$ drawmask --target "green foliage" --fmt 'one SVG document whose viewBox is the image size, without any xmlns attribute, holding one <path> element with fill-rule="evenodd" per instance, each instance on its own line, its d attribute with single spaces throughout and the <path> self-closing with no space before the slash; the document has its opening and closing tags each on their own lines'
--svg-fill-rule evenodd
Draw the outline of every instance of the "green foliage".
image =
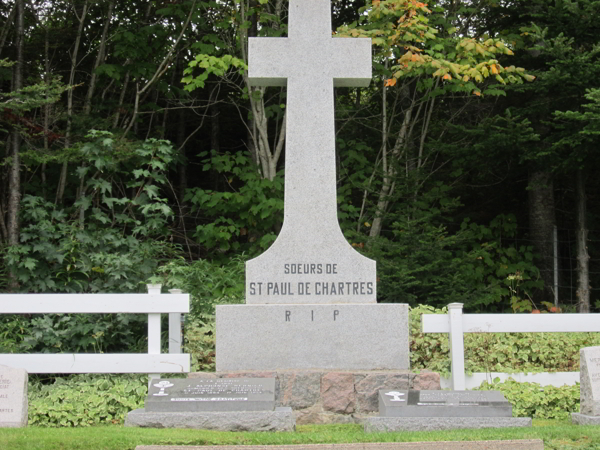
<svg viewBox="0 0 600 450">
<path fill-rule="evenodd" d="M 448 198 L 444 186 L 437 186 L 424 195 L 420 201 L 414 202 L 410 211 L 399 210 L 388 231 L 368 245 L 367 255 L 378 261 L 378 272 L 380 279 L 378 286 L 378 301 L 407 303 L 414 305 L 426 298 L 429 305 L 440 307 L 453 302 L 462 302 L 467 310 L 502 311 L 508 309 L 514 293 L 508 275 L 519 274 L 521 280 L 519 288 L 522 295 L 527 295 L 540 286 L 539 273 L 534 263 L 532 246 L 516 246 L 503 240 L 515 236 L 517 224 L 513 215 L 497 216 L 488 226 L 473 224 L 467 218 L 455 233 L 451 233 L 443 223 L 443 217 L 447 211 L 456 208 L 457 200 Z"/>
<path fill-rule="evenodd" d="M 596 333 L 466 333 L 464 337 L 465 357 L 465 369 L 467 373 L 496 372 L 510 373 L 527 372 L 548 372 L 575 371 L 579 370 L 579 350 L 583 347 L 600 345 L 600 336 Z M 433 370 L 447 376 L 450 372 L 450 358 L 447 334 L 429 333 L 421 333 L 421 314 L 447 314 L 446 308 L 439 309 L 423 305 L 410 309 L 410 334 L 411 368 Z"/>
<path fill-rule="evenodd" d="M 512 66 L 505 67 L 498 60 L 506 55 L 513 55 L 512 45 L 503 40 L 487 36 L 474 38 L 466 34 L 470 29 L 458 34 L 446 9 L 441 6 L 430 10 L 425 3 L 405 0 L 383 0 L 368 4 L 362 10 L 362 22 L 357 29 L 354 24 L 340 28 L 341 35 L 350 36 L 371 37 L 381 57 L 386 58 L 393 55 L 395 64 L 391 67 L 386 86 L 395 86 L 398 80 L 404 78 L 416 78 L 421 87 L 428 88 L 433 87 L 432 78 L 442 79 L 444 83 L 437 83 L 433 96 L 448 92 L 460 92 L 468 94 L 482 95 L 481 89 L 485 88 L 483 93 L 490 95 L 506 95 L 502 85 L 511 84 L 521 84 L 525 81 L 532 81 L 535 77 L 526 73 L 525 69 Z"/>
<path fill-rule="evenodd" d="M 186 315 L 184 342 L 184 350 L 192 355 L 192 371 L 215 371 L 215 305 L 220 304 L 230 304 L 243 303 L 245 287 L 244 280 L 244 257 L 235 257 L 222 264 L 205 260 L 200 260 L 189 262 L 182 259 L 175 259 L 158 268 L 157 275 L 152 278 L 152 283 L 161 283 L 166 288 L 176 288 L 190 294 L 191 300 L 190 313 Z"/>
<path fill-rule="evenodd" d="M 166 171 L 173 160 L 174 150 L 168 142 L 151 139 L 126 149 L 117 147 L 111 133 L 93 130 L 88 136 L 89 141 L 79 149 L 81 159 L 87 162 L 78 168 L 78 173 L 85 186 L 73 208 L 62 208 L 38 196 L 24 195 L 22 202 L 22 214 L 21 245 L 6 248 L 4 264 L 16 277 L 23 292 L 125 292 L 138 291 L 155 270 L 161 258 L 173 253 L 171 246 L 166 241 L 169 221 L 173 214 L 159 190 L 166 182 Z M 135 196 L 131 199 L 117 194 L 126 188 L 134 190 Z"/>
<path fill-rule="evenodd" d="M 205 159 L 203 169 L 215 171 L 221 179 L 228 180 L 224 191 L 195 188 L 189 189 L 184 199 L 192 204 L 192 211 L 202 211 L 203 215 L 213 218 L 211 222 L 197 226 L 194 236 L 197 241 L 213 252 L 217 250 L 221 253 L 231 250 L 237 252 L 245 251 L 253 256 L 269 247 L 274 240 L 283 220 L 283 175 L 279 175 L 272 181 L 261 177 L 255 165 L 247 155 L 240 153 L 235 154 L 227 153 L 219 154 L 213 150 L 209 158 Z M 205 152 L 201 156 L 208 156 Z"/>
<path fill-rule="evenodd" d="M 48 427 L 86 427 L 102 424 L 122 424 L 127 413 L 134 409 L 142 408 L 147 394 L 147 375 L 125 376 L 103 375 L 75 375 L 68 378 L 56 378 L 52 384 L 45 384 L 39 381 L 31 381 L 29 387 L 29 425 Z"/>
<path fill-rule="evenodd" d="M 485 382 L 480 386 L 479 390 L 493 390 L 502 392 L 507 400 L 513 407 L 513 417 L 531 417 L 537 419 L 552 419 L 569 420 L 571 412 L 579 412 L 580 389 L 579 384 L 570 386 L 566 385 L 560 387 L 550 386 L 542 386 L 537 383 L 517 382 L 512 379 L 502 382 L 496 380 L 492 383 Z"/>
</svg>

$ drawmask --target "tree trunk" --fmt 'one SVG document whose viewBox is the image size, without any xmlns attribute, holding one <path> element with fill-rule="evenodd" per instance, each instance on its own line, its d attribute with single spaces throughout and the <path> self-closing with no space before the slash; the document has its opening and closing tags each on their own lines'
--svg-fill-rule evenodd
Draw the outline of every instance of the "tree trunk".
<svg viewBox="0 0 600 450">
<path fill-rule="evenodd" d="M 108 5 L 108 10 L 105 21 L 97 56 L 91 74 L 90 84 L 89 85 L 84 104 L 84 114 L 89 116 L 91 109 L 91 103 L 95 88 L 97 75 L 96 74 L 96 70 L 99 65 L 103 63 L 105 56 L 106 40 L 109 26 L 112 16 L 112 12 L 114 4 L 114 0 L 111 0 Z"/>
<path fill-rule="evenodd" d="M 19 245 L 19 219 L 21 195 L 20 187 L 20 154 L 21 136 L 16 126 L 12 133 L 10 152 L 12 159 L 11 166 L 9 172 L 9 193 L 7 219 L 8 245 Z M 16 42 L 16 63 L 14 67 L 13 78 L 13 90 L 17 91 L 23 88 L 23 71 L 24 57 L 23 53 L 24 45 L 24 0 L 17 0 L 15 5 L 17 10 L 15 20 Z"/>
<path fill-rule="evenodd" d="M 13 246 L 19 245 L 20 239 L 20 224 L 19 220 L 21 196 L 20 161 L 20 153 L 21 137 L 17 127 L 11 133 L 10 154 L 12 158 L 11 165 L 9 171 L 9 187 L 7 219 L 7 239 L 8 245 Z M 24 40 L 24 0 L 16 0 L 15 6 L 17 10 L 15 19 L 16 49 L 16 58 L 13 75 L 13 90 L 17 91 L 23 88 Z M 10 291 L 14 291 L 18 289 L 18 282 L 15 274 L 10 271 L 9 277 L 8 287 Z"/>
<path fill-rule="evenodd" d="M 14 5 L 9 14 L 6 20 L 0 33 L 0 56 L 1 54 L 12 23 L 14 20 L 18 9 L 17 5 Z"/>
<path fill-rule="evenodd" d="M 81 15 L 78 19 L 79 20 L 79 24 L 73 51 L 71 58 L 71 64 L 69 82 L 70 87 L 74 84 L 75 73 L 77 65 L 77 57 L 85 19 L 88 9 L 88 0 L 86 0 L 84 3 Z M 67 97 L 67 123 L 65 133 L 65 141 L 64 148 L 67 149 L 71 146 L 71 142 L 73 109 L 73 89 L 69 89 Z M 62 203 L 68 174 L 68 162 L 64 161 L 61 169 L 61 173 L 56 196 L 56 203 L 58 204 Z M 76 17 L 77 13 L 74 7 Z"/>
<path fill-rule="evenodd" d="M 263 178 L 273 180 L 277 171 L 277 165 L 284 147 L 286 130 L 286 112 L 284 115 L 281 127 L 273 149 L 269 142 L 268 125 L 268 120 L 265 106 L 264 97 L 266 88 L 262 87 L 251 87 L 246 73 L 244 77 L 245 84 L 250 94 L 249 99 L 253 118 L 252 122 L 248 124 L 248 129 L 251 137 L 248 147 L 252 155 L 256 155 L 256 160 Z M 243 1 L 240 4 L 240 12 L 243 23 L 248 19 L 250 23 L 248 30 L 240 29 L 240 35 L 242 58 L 246 63 L 248 62 L 247 47 L 248 37 L 252 37 L 256 36 L 258 28 L 258 19 L 254 13 L 250 18 L 245 15 L 249 10 L 256 6 L 256 0 L 250 0 L 247 6 Z M 277 2 L 276 12 L 281 13 L 281 2 Z"/>
<path fill-rule="evenodd" d="M 554 281 L 553 272 L 554 263 L 553 242 L 554 226 L 556 221 L 555 216 L 555 208 L 552 177 L 550 172 L 543 170 L 536 170 L 530 173 L 528 189 L 529 189 L 529 226 L 531 238 L 535 248 L 539 256 L 538 264 L 544 284 L 544 289 L 536 294 L 534 301 L 542 301 L 553 303 L 554 299 L 553 290 Z"/>
<path fill-rule="evenodd" d="M 577 309 L 579 313 L 590 313 L 590 291 L 589 268 L 589 256 L 587 246 L 587 238 L 588 234 L 586 216 L 586 201 L 585 182 L 582 169 L 578 169 L 576 176 L 576 198 L 577 220 L 576 242 L 577 254 L 577 264 L 578 286 L 576 292 L 576 296 L 578 300 Z"/>
</svg>

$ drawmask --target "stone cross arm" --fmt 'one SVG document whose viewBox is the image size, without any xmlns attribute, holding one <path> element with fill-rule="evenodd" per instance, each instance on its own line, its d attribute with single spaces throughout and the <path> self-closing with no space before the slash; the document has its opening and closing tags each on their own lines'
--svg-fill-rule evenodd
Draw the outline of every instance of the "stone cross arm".
<svg viewBox="0 0 600 450">
<path fill-rule="evenodd" d="M 289 9 L 288 38 L 249 38 L 249 79 L 251 84 L 257 86 L 286 86 L 288 78 L 297 79 L 309 79 L 313 81 L 329 80 L 334 79 L 334 86 L 368 86 L 371 80 L 371 68 L 372 60 L 370 39 L 332 38 L 330 0 L 290 0 Z"/>
</svg>

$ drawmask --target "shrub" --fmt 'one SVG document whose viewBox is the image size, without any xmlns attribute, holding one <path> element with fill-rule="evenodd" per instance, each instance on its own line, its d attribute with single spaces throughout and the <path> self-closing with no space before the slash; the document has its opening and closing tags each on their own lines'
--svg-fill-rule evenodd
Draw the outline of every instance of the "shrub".
<svg viewBox="0 0 600 450">
<path fill-rule="evenodd" d="M 75 375 L 67 378 L 56 378 L 52 384 L 45 384 L 38 380 L 32 380 L 29 384 L 29 425 L 35 425 L 49 427 L 63 427 L 86 426 L 101 424 L 122 424 L 126 415 L 129 411 L 143 407 L 147 392 L 147 375 Z"/>
<path fill-rule="evenodd" d="M 571 412 L 579 412 L 580 389 L 579 385 L 557 387 L 553 386 L 542 386 L 538 383 L 518 382 L 511 379 L 504 382 L 499 382 L 497 378 L 492 384 L 485 382 L 480 386 L 479 390 L 496 390 L 502 392 L 505 397 L 513 407 L 513 417 L 530 417 L 538 419 L 557 419 L 564 420 L 569 419 Z"/>
<path fill-rule="evenodd" d="M 583 347 L 600 345 L 600 333 L 466 333 L 464 337 L 465 357 L 465 369 L 467 373 L 476 372 L 502 372 L 506 373 L 527 372 L 555 372 L 579 370 L 579 350 Z M 439 372 L 446 377 L 450 372 L 450 360 L 447 334 L 430 333 L 422 334 L 420 314 L 446 314 L 446 308 L 437 309 L 430 306 L 420 305 L 410 311 L 410 333 L 411 369 L 427 369 Z"/>
</svg>

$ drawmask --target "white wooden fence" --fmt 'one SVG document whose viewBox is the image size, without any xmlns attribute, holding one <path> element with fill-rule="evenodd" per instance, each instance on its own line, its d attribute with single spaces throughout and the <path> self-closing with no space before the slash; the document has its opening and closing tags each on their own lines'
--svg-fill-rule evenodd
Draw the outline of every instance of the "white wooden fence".
<svg viewBox="0 0 600 450">
<path fill-rule="evenodd" d="M 92 313 L 96 314 L 121 313 L 137 313 L 148 314 L 148 354 L 104 354 L 100 353 L 88 354 L 0 354 L 0 364 L 24 369 L 31 373 L 146 373 L 152 374 L 169 373 L 185 373 L 190 371 L 190 355 L 181 353 L 181 313 L 189 313 L 189 294 L 183 294 L 178 290 L 172 290 L 171 294 L 161 295 L 161 285 L 148 285 L 148 294 L 0 294 L 0 314 Z M 169 354 L 161 354 L 161 313 L 169 313 Z"/>
<path fill-rule="evenodd" d="M 451 353 L 451 387 L 456 390 L 462 390 L 466 388 L 465 382 L 464 359 L 464 333 L 535 332 L 600 332 L 600 314 L 462 314 L 463 303 L 453 303 L 448 305 L 448 314 L 422 314 L 422 333 L 448 333 Z"/>
</svg>

